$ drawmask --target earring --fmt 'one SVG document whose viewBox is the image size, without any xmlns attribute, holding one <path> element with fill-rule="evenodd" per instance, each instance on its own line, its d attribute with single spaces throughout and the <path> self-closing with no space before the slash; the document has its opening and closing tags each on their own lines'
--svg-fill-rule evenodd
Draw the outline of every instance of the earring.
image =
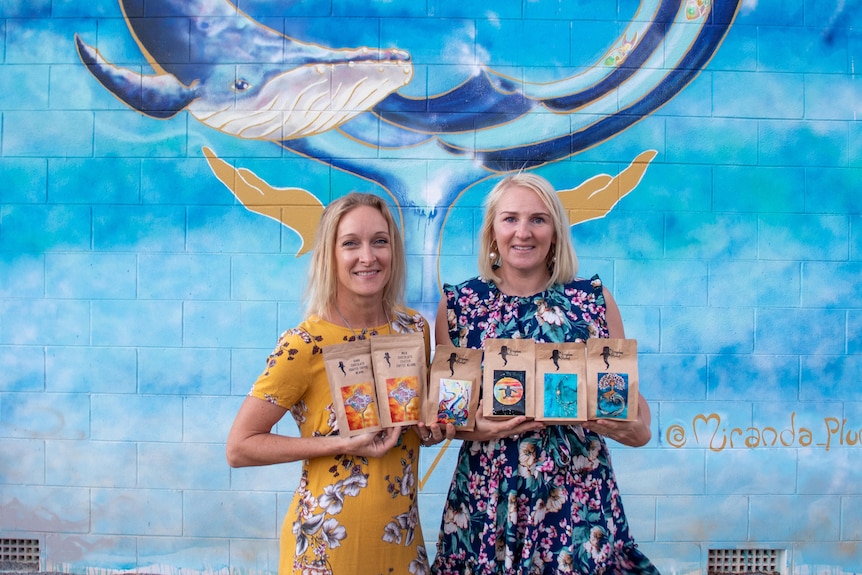
<svg viewBox="0 0 862 575">
<path fill-rule="evenodd" d="M 491 250 L 488 255 L 489 259 L 493 262 L 497 261 L 498 255 L 496 252 L 497 248 L 498 249 L 497 245 L 496 240 L 494 240 L 491 245 Z"/>
<path fill-rule="evenodd" d="M 497 256 L 497 255 L 494 251 L 490 251 L 492 252 L 489 252 L 489 259 L 493 261 L 496 260 Z"/>
</svg>

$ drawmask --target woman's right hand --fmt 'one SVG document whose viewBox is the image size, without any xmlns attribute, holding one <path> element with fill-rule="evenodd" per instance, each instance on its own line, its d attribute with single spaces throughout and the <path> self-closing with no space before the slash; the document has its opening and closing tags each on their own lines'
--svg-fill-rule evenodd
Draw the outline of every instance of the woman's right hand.
<svg viewBox="0 0 862 575">
<path fill-rule="evenodd" d="M 358 435 L 354 437 L 343 437 L 339 435 L 330 435 L 323 437 L 295 437 L 272 434 L 272 428 L 288 410 L 256 397 L 246 397 L 238 412 L 227 439 L 226 450 L 227 461 L 231 467 L 244 467 L 286 463 L 341 454 L 347 454 L 368 457 L 381 457 L 397 444 L 401 431 L 399 427 Z"/>
<path fill-rule="evenodd" d="M 517 416 L 512 418 L 497 420 L 485 418 L 483 414 L 483 403 L 480 399 L 476 414 L 474 431 L 460 431 L 455 435 L 459 439 L 474 441 L 490 441 L 517 435 L 545 428 L 545 423 L 530 419 L 524 416 Z"/>
</svg>

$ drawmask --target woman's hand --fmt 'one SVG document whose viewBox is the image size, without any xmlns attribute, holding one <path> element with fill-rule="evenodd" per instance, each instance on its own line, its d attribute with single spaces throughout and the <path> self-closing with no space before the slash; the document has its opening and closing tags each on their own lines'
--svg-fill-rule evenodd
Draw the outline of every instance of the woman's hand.
<svg viewBox="0 0 862 575">
<path fill-rule="evenodd" d="M 376 432 L 361 434 L 350 438 L 346 438 L 344 453 L 364 457 L 378 458 L 384 455 L 397 444 L 402 432 L 402 428 L 387 428 Z"/>
<path fill-rule="evenodd" d="M 651 436 L 651 432 L 648 427 L 644 426 L 642 420 L 630 421 L 602 419 L 600 420 L 592 420 L 583 424 L 583 427 L 589 430 L 612 439 L 624 445 L 632 447 L 639 447 L 645 445 L 649 440 Z"/>
<path fill-rule="evenodd" d="M 420 421 L 413 429 L 418 436 L 422 445 L 428 447 L 439 443 L 446 439 L 454 439 L 456 430 L 453 424 L 448 423 L 443 426 L 437 422 L 427 425 Z"/>
<path fill-rule="evenodd" d="M 639 394 L 638 405 L 638 418 L 633 421 L 614 420 L 608 419 L 592 420 L 584 423 L 583 427 L 594 432 L 612 439 L 624 445 L 632 447 L 640 447 L 648 443 L 651 438 L 651 431 L 650 427 L 651 417 L 649 407 L 644 397 Z"/>
<path fill-rule="evenodd" d="M 480 399 L 476 414 L 474 431 L 460 431 L 455 435 L 460 439 L 475 441 L 489 441 L 512 436 L 545 428 L 545 424 L 528 418 L 524 416 L 519 416 L 507 419 L 493 420 L 485 418 L 483 412 L 482 402 Z"/>
</svg>

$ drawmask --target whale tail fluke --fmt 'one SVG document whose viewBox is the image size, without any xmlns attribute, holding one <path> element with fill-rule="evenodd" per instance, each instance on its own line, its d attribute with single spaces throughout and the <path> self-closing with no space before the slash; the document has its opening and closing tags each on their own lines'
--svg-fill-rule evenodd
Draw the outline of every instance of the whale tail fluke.
<svg viewBox="0 0 862 575">
<path fill-rule="evenodd" d="M 132 108 L 150 117 L 161 119 L 170 118 L 186 108 L 196 97 L 195 90 L 184 85 L 173 76 L 165 74 L 155 75 L 144 75 L 128 69 L 118 67 L 106 61 L 96 49 L 85 43 L 76 33 L 75 40 L 78 54 L 81 60 L 96 79 L 115 96 Z"/>
</svg>

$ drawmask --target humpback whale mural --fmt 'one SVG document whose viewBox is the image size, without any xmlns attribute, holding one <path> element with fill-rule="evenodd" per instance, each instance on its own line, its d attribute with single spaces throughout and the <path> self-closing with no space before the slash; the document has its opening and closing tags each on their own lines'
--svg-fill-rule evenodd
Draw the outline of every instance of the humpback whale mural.
<svg viewBox="0 0 862 575">
<path fill-rule="evenodd" d="M 129 106 L 152 118 L 168 118 L 184 111 L 211 128 L 242 139 L 270 141 L 294 153 L 356 175 L 380 186 L 390 197 L 401 218 L 409 255 L 422 256 L 423 289 L 437 289 L 437 257 L 448 208 L 467 190 L 488 177 L 536 167 L 574 155 L 615 136 L 664 105 L 696 77 L 717 50 L 735 17 L 740 0 L 643 0 L 634 19 L 594 65 L 575 75 L 541 83 L 506 76 L 479 62 L 463 67 L 463 80 L 449 91 L 417 98 L 399 93 L 413 78 L 413 63 L 408 51 L 397 48 L 330 48 L 293 38 L 258 23 L 228 0 L 149 0 L 145 3 L 119 0 L 128 27 L 152 67 L 153 75 L 117 67 L 83 38 L 76 37 L 78 55 L 101 85 Z M 250 210 L 275 219 L 297 232 L 303 241 L 297 255 L 307 252 L 323 206 L 314 190 L 275 187 L 248 170 L 220 159 L 216 151 L 205 147 L 203 151 L 216 177 Z M 603 216 L 638 184 L 656 153 L 646 149 L 617 175 L 600 174 L 584 182 L 554 182 L 574 224 Z M 423 161 L 428 173 L 417 174 L 414 159 Z"/>
</svg>

